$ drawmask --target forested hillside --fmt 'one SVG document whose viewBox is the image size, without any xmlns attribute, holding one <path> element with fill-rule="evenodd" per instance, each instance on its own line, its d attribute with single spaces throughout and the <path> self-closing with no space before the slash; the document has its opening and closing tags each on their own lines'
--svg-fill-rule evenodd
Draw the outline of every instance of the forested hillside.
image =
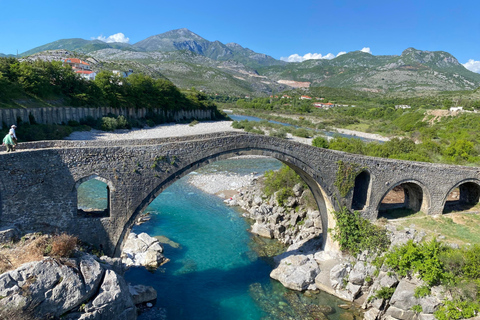
<svg viewBox="0 0 480 320">
<path fill-rule="evenodd" d="M 182 92 L 170 81 L 163 79 L 156 79 L 137 73 L 126 78 L 122 78 L 110 72 L 105 71 L 99 72 L 94 81 L 84 80 L 71 70 L 72 68 L 57 61 L 48 62 L 39 60 L 19 62 L 16 58 L 0 58 L 0 107 L 9 108 L 29 106 L 52 106 L 56 105 L 75 106 L 108 106 L 116 108 L 146 108 L 150 110 L 157 108 L 165 110 L 179 110 L 216 108 L 213 102 L 209 101 L 204 93 L 193 90 Z"/>
</svg>

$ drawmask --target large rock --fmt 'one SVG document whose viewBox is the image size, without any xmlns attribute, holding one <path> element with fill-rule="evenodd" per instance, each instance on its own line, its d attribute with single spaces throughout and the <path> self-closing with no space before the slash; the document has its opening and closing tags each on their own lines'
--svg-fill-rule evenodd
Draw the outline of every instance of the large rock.
<svg viewBox="0 0 480 320">
<path fill-rule="evenodd" d="M 92 320 L 109 319 L 116 319 L 131 320 L 136 319 L 136 311 L 131 302 L 130 295 L 122 277 L 117 275 L 113 270 L 107 270 L 93 256 L 85 254 L 78 258 L 59 260 L 48 258 L 41 261 L 27 263 L 12 271 L 0 275 L 0 295 L 4 298 L 0 299 L 0 308 L 8 308 L 32 311 L 37 318 L 62 317 L 68 319 L 88 319 Z M 89 305 L 93 306 L 88 310 L 81 310 L 83 305 Z M 114 282 L 123 284 L 117 286 L 119 290 L 113 290 Z M 111 292 L 110 298 L 106 298 L 105 292 Z M 96 308 L 103 311 L 99 312 L 91 312 Z M 99 305 L 97 301 L 102 301 Z"/>
<path fill-rule="evenodd" d="M 258 235 L 262 237 L 269 238 L 273 238 L 273 236 L 274 230 L 272 229 L 267 225 L 263 223 L 260 223 L 256 222 L 252 225 L 251 232 Z"/>
<path fill-rule="evenodd" d="M 151 286 L 139 285 L 129 285 L 129 290 L 130 294 L 132 297 L 133 302 L 135 305 L 155 300 L 157 299 L 157 294 L 156 290 L 152 287 Z"/>
<path fill-rule="evenodd" d="M 312 255 L 293 255 L 293 254 L 283 258 L 275 269 L 270 273 L 270 277 L 279 281 L 286 287 L 295 290 L 302 291 L 308 289 L 310 285 L 314 284 L 315 278 L 320 271 L 320 270 Z"/>
<path fill-rule="evenodd" d="M 393 295 L 390 300 L 390 305 L 403 310 L 409 310 L 415 305 L 420 304 L 420 300 L 414 296 L 415 289 L 422 284 L 416 281 L 409 281 L 404 278 L 400 280 L 400 281 Z"/>
<path fill-rule="evenodd" d="M 376 306 L 384 304 L 382 299 L 374 299 L 377 290 L 382 289 L 380 288 L 386 287 L 391 288 L 397 286 L 399 281 L 395 274 L 393 274 L 383 271 L 381 271 L 370 288 L 369 292 L 365 301 L 361 308 L 365 309 L 371 306 Z"/>
<path fill-rule="evenodd" d="M 13 241 L 18 238 L 19 238 L 20 233 L 16 227 L 5 227 L 1 229 L 0 230 L 0 243 L 7 243 Z"/>
<path fill-rule="evenodd" d="M 367 275 L 367 269 L 364 263 L 362 262 L 357 262 L 350 273 L 349 278 L 349 282 L 356 285 L 362 285 Z"/>
<path fill-rule="evenodd" d="M 84 310 L 85 312 L 77 319 L 82 320 L 109 320 L 113 319 L 122 320 L 132 320 L 136 319 L 136 309 L 131 296 L 127 285 L 124 279 L 111 270 L 106 270 L 103 282 L 97 295 L 94 299 L 86 304 Z"/>
<path fill-rule="evenodd" d="M 159 242 L 159 240 L 152 237 L 145 233 L 136 234 L 132 232 L 129 235 L 122 251 L 122 260 L 127 267 L 134 266 L 144 266 L 152 268 L 156 268 L 169 261 L 162 253 L 163 252 L 163 248 Z"/>
<path fill-rule="evenodd" d="M 377 317 L 381 314 L 380 310 L 379 310 L 375 308 L 370 308 L 364 315 L 364 320 L 375 320 L 379 318 Z"/>
<path fill-rule="evenodd" d="M 417 319 L 416 312 L 415 312 L 411 310 L 406 310 L 399 308 L 394 307 L 396 306 L 391 306 L 386 310 L 385 314 L 385 318 L 397 319 L 402 320 L 406 320 Z"/>
</svg>

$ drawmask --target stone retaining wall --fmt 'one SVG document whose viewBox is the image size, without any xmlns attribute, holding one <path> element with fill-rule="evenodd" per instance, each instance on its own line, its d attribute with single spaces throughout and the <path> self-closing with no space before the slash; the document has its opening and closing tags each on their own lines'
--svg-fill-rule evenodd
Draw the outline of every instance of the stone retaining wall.
<svg viewBox="0 0 480 320">
<path fill-rule="evenodd" d="M 19 121 L 26 123 L 30 123 L 30 116 L 32 116 L 37 123 L 46 124 L 57 124 L 68 123 L 68 121 L 75 121 L 79 122 L 84 119 L 90 116 L 96 119 L 112 114 L 116 116 L 122 115 L 128 118 L 140 119 L 145 117 L 148 111 L 144 108 L 138 109 L 132 108 L 126 109 L 124 108 L 120 109 L 108 107 L 91 108 L 81 107 L 54 107 L 50 108 L 36 108 L 14 109 L 0 109 L 0 127 L 6 126 L 10 127 L 13 123 L 18 125 Z M 174 121 L 180 121 L 189 119 L 208 120 L 214 118 L 213 110 L 191 110 L 167 111 L 160 109 L 153 111 L 163 116 L 164 119 L 168 119 Z"/>
</svg>

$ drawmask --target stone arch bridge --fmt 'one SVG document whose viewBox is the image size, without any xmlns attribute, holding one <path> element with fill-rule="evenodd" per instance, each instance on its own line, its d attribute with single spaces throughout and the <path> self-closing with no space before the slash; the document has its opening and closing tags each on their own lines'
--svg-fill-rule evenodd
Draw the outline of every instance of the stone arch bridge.
<svg viewBox="0 0 480 320">
<path fill-rule="evenodd" d="M 405 191 L 405 205 L 410 208 L 423 211 L 428 214 L 442 214 L 449 193 L 458 187 L 460 191 L 459 202 L 477 203 L 480 195 L 480 172 L 478 168 L 393 160 L 362 156 L 324 149 L 276 138 L 243 133 L 226 132 L 213 134 L 159 139 L 100 141 L 46 141 L 21 144 L 17 153 L 0 153 L 0 228 L 15 226 L 22 231 L 66 232 L 78 235 L 80 239 L 101 247 L 108 255 L 118 255 L 125 239 L 139 214 L 168 186 L 191 171 L 214 161 L 240 155 L 262 155 L 276 158 L 292 168 L 303 178 L 312 191 L 321 212 L 323 229 L 333 228 L 334 223 L 331 213 L 342 205 L 361 211 L 364 216 L 373 220 L 377 218 L 383 197 L 394 187 L 401 185 Z M 77 211 L 77 187 L 81 182 L 94 178 L 108 183 L 108 216 L 86 217 Z M 324 246 L 328 246 L 330 241 L 326 239 Z"/>
</svg>

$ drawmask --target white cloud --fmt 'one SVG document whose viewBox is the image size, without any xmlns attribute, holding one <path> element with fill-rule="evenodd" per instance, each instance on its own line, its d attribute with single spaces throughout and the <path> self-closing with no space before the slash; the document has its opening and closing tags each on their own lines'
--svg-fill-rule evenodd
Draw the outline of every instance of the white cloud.
<svg viewBox="0 0 480 320">
<path fill-rule="evenodd" d="M 467 63 L 463 64 L 464 67 L 469 70 L 478 73 L 480 73 L 480 61 L 476 61 L 472 59 L 469 59 Z"/>
<path fill-rule="evenodd" d="M 118 34 L 111 35 L 107 37 L 103 36 L 104 35 L 99 36 L 96 38 L 94 39 L 100 40 L 104 42 L 110 43 L 117 42 L 123 43 L 127 43 L 131 40 L 122 33 L 116 33 Z"/>
<path fill-rule="evenodd" d="M 335 58 L 335 54 L 329 53 L 325 55 L 323 55 L 319 53 L 309 53 L 302 56 L 301 56 L 297 54 L 293 54 L 288 57 L 281 57 L 280 60 L 290 62 L 301 62 L 306 60 L 319 59 L 331 59 Z"/>
<path fill-rule="evenodd" d="M 330 53 L 323 55 L 319 53 L 308 53 L 302 56 L 298 54 L 293 54 L 287 57 L 281 57 L 280 60 L 288 62 L 302 62 L 306 60 L 317 59 L 327 59 L 329 60 L 339 56 L 348 53 L 344 51 L 340 51 L 337 55 Z M 371 51 L 369 47 L 364 47 L 364 48 L 359 51 L 365 52 L 371 54 Z"/>
<path fill-rule="evenodd" d="M 372 54 L 371 49 L 368 47 L 364 47 L 364 48 L 359 51 L 361 51 L 367 53 Z"/>
</svg>

